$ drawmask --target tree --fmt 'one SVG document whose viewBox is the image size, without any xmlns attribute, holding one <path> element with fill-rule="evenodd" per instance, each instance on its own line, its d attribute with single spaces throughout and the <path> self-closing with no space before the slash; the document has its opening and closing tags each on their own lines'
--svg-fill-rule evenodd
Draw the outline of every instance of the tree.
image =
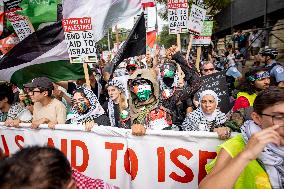
<svg viewBox="0 0 284 189">
<path fill-rule="evenodd" d="M 168 48 L 175 44 L 176 44 L 177 39 L 176 35 L 170 35 L 169 33 L 169 29 L 167 25 L 164 25 L 162 31 L 159 35 L 158 37 L 158 41 L 160 45 L 164 45 L 165 48 Z"/>
</svg>

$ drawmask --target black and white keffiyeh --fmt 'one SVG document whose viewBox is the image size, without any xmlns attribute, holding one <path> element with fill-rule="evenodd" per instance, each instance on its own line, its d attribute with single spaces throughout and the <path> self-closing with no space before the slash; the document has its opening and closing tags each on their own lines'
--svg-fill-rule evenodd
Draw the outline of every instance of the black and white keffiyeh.
<svg viewBox="0 0 284 189">
<path fill-rule="evenodd" d="M 274 144 L 268 144 L 258 158 L 262 164 L 263 164 L 266 171 L 269 176 L 270 182 L 271 184 L 273 189 L 284 189 L 284 147 L 279 147 Z M 254 121 L 250 120 L 245 122 L 243 126 L 241 128 L 242 135 L 244 139 L 245 142 L 247 143 L 253 134 L 261 131 L 262 130 Z"/>
<path fill-rule="evenodd" d="M 108 106 L 108 111 L 110 122 L 112 127 L 115 127 L 116 123 L 115 125 L 115 119 L 114 104 L 113 100 L 110 98 L 109 97 Z M 123 93 L 125 93 L 125 90 L 123 85 L 120 81 L 116 79 L 113 79 L 108 82 L 108 86 L 112 86 L 116 87 Z"/>
<path fill-rule="evenodd" d="M 89 101 L 91 106 L 89 110 L 85 113 L 83 114 L 79 113 L 75 107 L 72 107 L 71 111 L 72 113 L 70 117 L 68 119 L 70 120 L 71 124 L 79 124 L 83 123 L 87 121 L 93 120 L 106 113 L 100 104 L 96 96 L 93 92 L 93 91 L 84 87 L 79 87 L 76 89 L 81 89 L 83 90 L 86 97 Z"/>
<path fill-rule="evenodd" d="M 215 100 L 217 105 L 218 105 L 219 99 L 217 95 L 214 91 L 210 90 L 204 90 L 200 95 L 199 103 L 199 107 L 194 111 L 192 113 L 188 114 L 184 121 L 182 125 L 183 130 L 188 131 L 210 131 L 212 132 L 214 128 L 216 128 L 221 125 L 225 123 L 228 119 L 225 114 L 218 109 L 216 108 L 214 112 L 212 114 L 208 114 L 204 113 L 201 107 L 201 100 L 202 100 L 204 96 L 209 95 L 213 96 Z"/>
</svg>

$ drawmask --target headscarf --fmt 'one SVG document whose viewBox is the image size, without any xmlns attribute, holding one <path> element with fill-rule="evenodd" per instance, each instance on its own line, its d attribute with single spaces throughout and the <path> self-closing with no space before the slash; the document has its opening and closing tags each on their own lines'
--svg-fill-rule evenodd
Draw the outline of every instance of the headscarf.
<svg viewBox="0 0 284 189">
<path fill-rule="evenodd" d="M 160 83 L 160 88 L 162 96 L 163 99 L 167 99 L 171 97 L 175 93 L 176 89 L 179 85 L 179 74 L 177 74 L 177 65 L 174 65 L 174 62 L 170 62 L 167 66 L 163 64 L 162 66 L 161 64 L 159 77 L 158 79 Z M 173 80 L 173 82 L 171 86 L 166 85 L 163 79 L 166 77 L 174 79 Z"/>
<path fill-rule="evenodd" d="M 212 114 L 207 114 L 202 110 L 201 106 L 201 102 L 204 96 L 208 95 L 212 95 L 213 96 L 215 100 L 217 105 L 218 105 L 219 98 L 215 92 L 211 90 L 204 90 L 200 95 L 199 103 L 199 107 L 194 111 L 187 116 L 184 121 L 182 125 L 183 130 L 188 131 L 213 131 L 213 129 L 218 127 L 226 122 L 228 118 L 227 118 L 225 114 L 218 109 L 216 108 Z"/>
<path fill-rule="evenodd" d="M 214 91 L 210 90 L 206 90 L 202 92 L 201 92 L 199 100 L 199 106 L 201 111 L 208 121 L 213 121 L 216 117 L 218 114 L 218 110 L 216 107 L 213 113 L 212 114 L 208 114 L 203 111 L 201 107 L 201 103 L 204 96 L 209 95 L 213 96 L 214 100 L 215 98 L 216 106 L 218 106 L 219 100 L 218 96 L 217 95 Z"/>
<path fill-rule="evenodd" d="M 279 189 L 284 189 L 284 147 L 278 147 L 274 144 L 269 143 L 265 148 L 258 158 L 264 166 L 266 171 L 269 176 L 270 182 L 272 186 L 272 188 Z M 244 139 L 245 143 L 248 143 L 249 140 L 253 134 L 261 131 L 262 130 L 254 121 L 250 120 L 245 122 L 243 126 L 241 128 L 241 132 Z"/>
<path fill-rule="evenodd" d="M 78 87 L 77 90 L 82 90 L 84 93 L 85 97 L 89 100 L 90 104 L 90 108 L 87 112 L 83 113 L 84 114 L 78 112 L 77 110 L 74 106 L 71 108 L 71 112 L 72 112 L 71 116 L 67 118 L 72 123 L 76 123 L 78 124 L 83 123 L 90 120 L 93 120 L 104 114 L 105 114 L 104 110 L 100 104 L 96 96 L 93 92 L 93 91 L 84 87 Z"/>
<path fill-rule="evenodd" d="M 112 127 L 115 127 L 115 122 L 114 107 L 114 103 L 112 99 L 110 98 L 109 97 L 108 105 L 108 109 L 109 119 Z M 125 90 L 122 84 L 119 80 L 115 79 L 113 79 L 108 82 L 108 86 L 112 86 L 116 87 L 123 93 L 125 93 Z"/>
</svg>

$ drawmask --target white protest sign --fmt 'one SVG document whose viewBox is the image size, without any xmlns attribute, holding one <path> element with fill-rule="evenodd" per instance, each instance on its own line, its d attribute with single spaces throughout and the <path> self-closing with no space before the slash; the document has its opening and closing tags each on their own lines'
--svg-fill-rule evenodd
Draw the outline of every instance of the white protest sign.
<svg viewBox="0 0 284 189">
<path fill-rule="evenodd" d="M 193 36 L 192 46 L 206 46 L 210 45 L 211 41 L 211 36 Z"/>
<path fill-rule="evenodd" d="M 63 27 L 69 55 L 71 64 L 72 63 L 92 63 L 97 62 L 96 50 L 95 45 L 95 39 L 94 35 L 92 31 L 91 17 L 85 17 L 83 18 L 73 18 L 63 19 L 62 22 Z"/>
<path fill-rule="evenodd" d="M 203 23 L 205 19 L 206 15 L 206 10 L 193 4 L 192 5 L 189 18 L 189 32 L 199 35 L 201 32 L 203 27 Z"/>
<path fill-rule="evenodd" d="M 142 189 L 149 188 L 153 189 L 170 188 L 180 189 L 197 188 L 199 182 L 203 179 L 206 174 L 205 169 L 205 164 L 215 158 L 216 154 L 215 150 L 217 145 L 221 143 L 216 133 L 204 132 L 155 131 L 148 130 L 145 136 L 141 137 L 133 136 L 131 130 L 121 129 L 113 127 L 98 126 L 93 128 L 91 132 L 85 132 L 83 126 L 79 125 L 57 125 L 55 130 L 48 129 L 47 125 L 40 126 L 40 129 L 16 128 L 4 127 L 0 122 L 0 147 L 7 156 L 26 146 L 33 145 L 45 145 L 54 146 L 62 151 L 68 158 L 73 168 L 92 178 L 99 178 L 123 189 Z"/>
<path fill-rule="evenodd" d="M 23 16 L 16 13 L 17 10 L 22 10 L 20 9 L 13 9 L 11 10 L 6 12 L 5 14 L 13 27 L 20 41 L 21 41 L 31 34 L 35 31 L 28 17 Z"/>
<path fill-rule="evenodd" d="M 168 9 L 168 14 L 169 30 L 169 34 L 187 33 L 188 31 L 188 5 L 187 0 L 168 0 L 168 5 L 167 3 Z"/>
</svg>

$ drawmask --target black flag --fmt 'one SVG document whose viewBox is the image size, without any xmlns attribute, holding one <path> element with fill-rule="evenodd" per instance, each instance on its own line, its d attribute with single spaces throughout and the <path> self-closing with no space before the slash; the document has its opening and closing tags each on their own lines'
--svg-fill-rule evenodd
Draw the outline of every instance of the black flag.
<svg viewBox="0 0 284 189">
<path fill-rule="evenodd" d="M 138 56 L 144 54 L 146 54 L 146 31 L 144 13 L 142 12 L 131 31 L 126 40 L 110 63 L 110 73 L 113 73 L 116 67 L 125 59 L 131 57 Z"/>
</svg>

